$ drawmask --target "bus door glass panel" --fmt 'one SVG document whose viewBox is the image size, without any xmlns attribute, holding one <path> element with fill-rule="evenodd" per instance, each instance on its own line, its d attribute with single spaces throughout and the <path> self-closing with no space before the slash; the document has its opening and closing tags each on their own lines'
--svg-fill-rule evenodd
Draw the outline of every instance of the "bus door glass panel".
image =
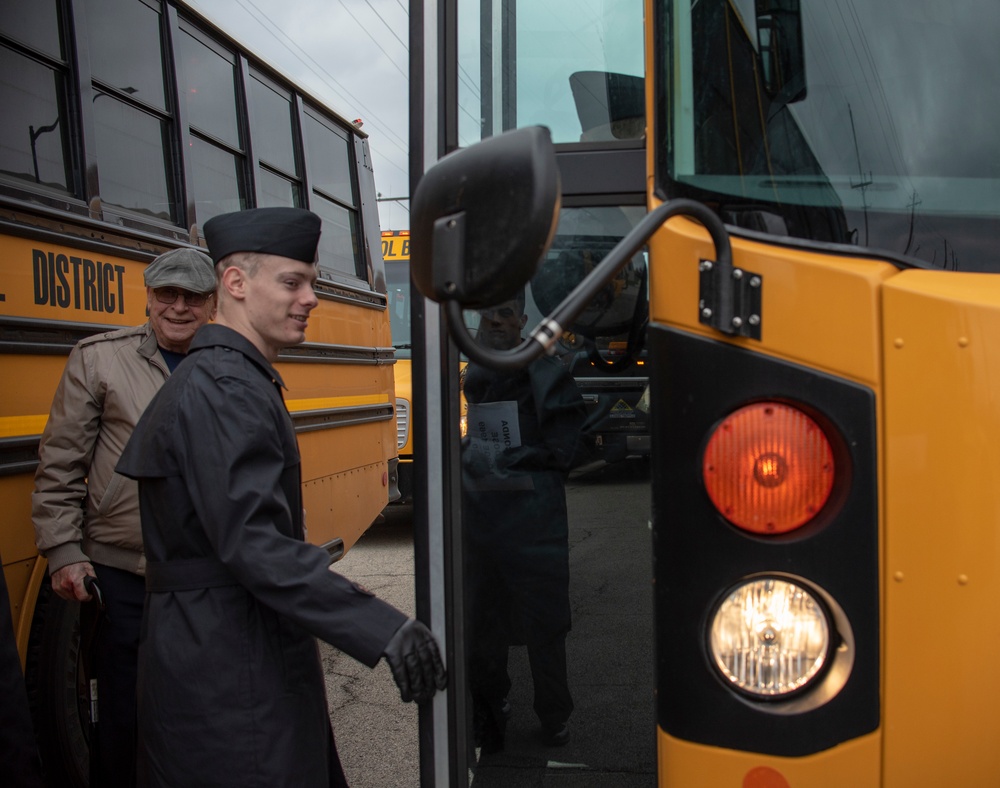
<svg viewBox="0 0 1000 788">
<path fill-rule="evenodd" d="M 993 41 L 1000 18 L 1000 6 L 986 1 L 964 4 L 953 13 L 932 5 L 893 2 L 864 4 L 843 15 L 837 5 L 807 0 L 781 4 L 746 0 L 681 1 L 672 4 L 665 60 L 660 65 L 674 100 L 672 133 L 664 130 L 658 148 L 661 156 L 673 154 L 668 164 L 681 196 L 692 187 L 718 195 L 721 214 L 728 223 L 767 233 L 866 247 L 913 259 L 917 265 L 954 270 L 999 270 L 990 239 L 996 237 L 1000 212 L 1000 154 L 994 134 L 1000 120 L 1000 103 L 982 100 L 982 83 L 966 76 L 1000 72 L 1000 52 Z M 775 69 L 783 64 L 798 72 L 787 85 L 774 80 Z M 925 58 L 927 51 L 951 51 L 946 59 Z"/>
<path fill-rule="evenodd" d="M 63 74 L 58 70 L 0 44 L 0 103 L 5 109 L 0 115 L 0 172 L 3 176 L 54 189 L 64 194 L 73 191 L 67 141 L 67 118 L 63 109 Z"/>
<path fill-rule="evenodd" d="M 591 3 L 557 0 L 541 3 L 512 0 L 459 0 L 459 114 L 459 140 L 462 147 L 507 129 L 538 124 L 550 128 L 555 143 L 641 139 L 644 129 L 642 4 L 628 0 L 597 0 Z"/>
<path fill-rule="evenodd" d="M 624 454 L 612 460 L 595 458 L 589 432 L 595 424 L 593 376 L 576 374 L 590 369 L 586 345 L 628 332 L 634 310 L 646 316 L 645 257 L 639 253 L 622 279 L 597 299 L 576 328 L 581 330 L 521 372 L 493 372 L 469 361 L 461 375 L 465 414 L 461 451 L 467 671 L 472 712 L 469 735 L 475 746 L 471 785 L 540 784 L 555 762 L 574 764 L 559 775 L 568 786 L 593 784 L 596 775 L 625 774 L 629 785 L 655 785 L 652 611 L 649 474 L 645 457 Z M 503 303 L 465 312 L 465 321 L 477 343 L 498 350 L 520 341 L 555 303 L 645 214 L 642 207 L 563 208 L 551 253 L 525 291 L 523 305 L 517 295 Z"/>
<path fill-rule="evenodd" d="M 179 91 L 191 132 L 189 152 L 192 165 L 190 169 L 198 224 L 202 225 L 214 215 L 241 210 L 247 207 L 247 196 L 243 149 L 238 123 L 235 82 L 235 56 L 214 43 L 210 44 L 202 40 L 200 34 L 182 28 L 178 40 L 179 54 Z"/>
</svg>

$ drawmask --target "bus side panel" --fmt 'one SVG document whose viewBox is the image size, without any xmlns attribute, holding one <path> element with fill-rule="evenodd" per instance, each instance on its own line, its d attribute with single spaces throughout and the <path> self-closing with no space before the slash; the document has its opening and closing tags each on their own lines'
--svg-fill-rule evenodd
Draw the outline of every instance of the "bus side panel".
<svg viewBox="0 0 1000 788">
<path fill-rule="evenodd" d="M 917 785 L 991 786 L 1000 783 L 1000 724 L 997 713 L 1000 685 L 996 659 L 1000 644 L 997 610 L 1000 597 L 1000 437 L 1000 279 L 996 275 L 912 270 L 895 277 L 884 289 L 885 350 L 886 476 L 885 786 L 894 788 Z"/>
<path fill-rule="evenodd" d="M 716 788 L 856 788 L 880 786 L 881 737 L 877 734 L 862 737 L 817 754 L 799 758 L 783 758 L 736 751 L 696 744 L 675 738 L 658 729 L 659 786 L 710 786 Z"/>
<path fill-rule="evenodd" d="M 19 318 L 94 323 L 104 326 L 133 326 L 146 320 L 146 296 L 143 275 L 145 263 L 106 253 L 75 248 L 41 240 L 5 235 L 1 238 L 5 258 L 0 315 L 15 315 Z"/>
<path fill-rule="evenodd" d="M 797 784 L 880 785 L 881 604 L 879 426 L 882 367 L 880 290 L 898 270 L 878 260 L 845 259 L 733 238 L 734 265 L 762 276 L 762 340 L 730 339 L 699 323 L 699 260 L 715 256 L 705 231 L 690 221 L 674 220 L 652 239 L 650 357 L 654 452 L 653 520 L 657 599 L 657 674 L 661 751 L 670 779 L 661 785 L 688 785 L 687 776 L 728 750 L 733 775 L 779 764 L 798 775 Z M 804 408 L 840 438 L 845 470 L 834 500 L 811 527 L 788 539 L 750 538 L 727 523 L 711 505 L 701 479 L 701 454 L 711 429 L 736 408 L 759 399 L 778 399 Z M 751 574 L 786 572 L 824 589 L 844 611 L 854 633 L 854 662 L 842 689 L 821 686 L 792 702 L 757 702 L 737 696 L 716 673 L 708 652 L 707 631 L 712 610 L 727 586 Z"/>
<path fill-rule="evenodd" d="M 879 284 L 898 273 L 896 268 L 886 262 L 835 256 L 732 238 L 734 264 L 746 271 L 763 275 L 762 341 L 735 340 L 754 349 L 817 368 L 877 388 L 881 375 Z M 661 231 L 651 239 L 650 304 L 652 322 L 674 325 L 717 338 L 723 336 L 698 322 L 699 259 L 713 259 L 714 252 L 706 230 L 693 221 L 677 217 L 668 223 L 669 231 Z"/>
</svg>

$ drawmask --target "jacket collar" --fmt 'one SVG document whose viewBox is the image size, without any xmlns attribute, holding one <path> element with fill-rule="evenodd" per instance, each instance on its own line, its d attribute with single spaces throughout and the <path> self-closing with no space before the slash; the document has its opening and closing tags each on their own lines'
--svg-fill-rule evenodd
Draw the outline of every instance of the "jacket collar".
<svg viewBox="0 0 1000 788">
<path fill-rule="evenodd" d="M 211 323 L 199 328 L 189 348 L 189 353 L 205 348 L 214 347 L 224 347 L 240 352 L 261 369 L 261 371 L 282 388 L 287 389 L 279 374 L 270 363 L 248 339 L 238 332 L 228 327 L 217 324 Z"/>
<path fill-rule="evenodd" d="M 156 336 L 152 329 L 151 324 L 147 322 L 144 326 L 144 336 L 138 348 L 138 353 L 142 356 L 148 359 L 152 359 L 157 353 L 158 348 Z"/>
</svg>

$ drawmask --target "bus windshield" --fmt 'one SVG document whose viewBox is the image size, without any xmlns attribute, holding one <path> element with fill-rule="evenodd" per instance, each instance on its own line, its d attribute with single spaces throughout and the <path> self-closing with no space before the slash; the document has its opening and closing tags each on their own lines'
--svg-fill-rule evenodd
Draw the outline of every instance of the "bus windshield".
<svg viewBox="0 0 1000 788">
<path fill-rule="evenodd" d="M 1000 6 L 986 0 L 947 7 L 922 0 L 858 3 L 835 0 L 713 0 L 661 2 L 658 17 L 658 70 L 663 73 L 657 181 L 665 197 L 688 196 L 716 201 L 726 223 L 774 235 L 866 247 L 911 265 L 951 270 L 1000 271 L 994 240 L 1000 230 L 1000 150 L 996 142 L 1000 105 L 989 98 L 991 77 L 1000 73 L 1000 52 L 995 44 Z"/>
<path fill-rule="evenodd" d="M 412 358 L 412 353 L 409 260 L 398 260 L 386 259 L 385 264 L 392 338 L 397 358 Z"/>
</svg>

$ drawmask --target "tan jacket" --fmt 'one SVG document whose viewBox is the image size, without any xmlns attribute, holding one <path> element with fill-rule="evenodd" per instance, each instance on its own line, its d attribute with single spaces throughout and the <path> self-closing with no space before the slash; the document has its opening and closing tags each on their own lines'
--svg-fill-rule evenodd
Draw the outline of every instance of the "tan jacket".
<svg viewBox="0 0 1000 788">
<path fill-rule="evenodd" d="M 148 324 L 109 332 L 82 340 L 71 352 L 58 387 L 39 446 L 39 460 L 32 499 L 32 516 L 38 549 L 48 559 L 50 573 L 72 563 L 89 560 L 142 575 L 145 567 L 142 545 L 137 483 L 114 472 L 115 466 L 141 414 L 170 374 Z"/>
</svg>

